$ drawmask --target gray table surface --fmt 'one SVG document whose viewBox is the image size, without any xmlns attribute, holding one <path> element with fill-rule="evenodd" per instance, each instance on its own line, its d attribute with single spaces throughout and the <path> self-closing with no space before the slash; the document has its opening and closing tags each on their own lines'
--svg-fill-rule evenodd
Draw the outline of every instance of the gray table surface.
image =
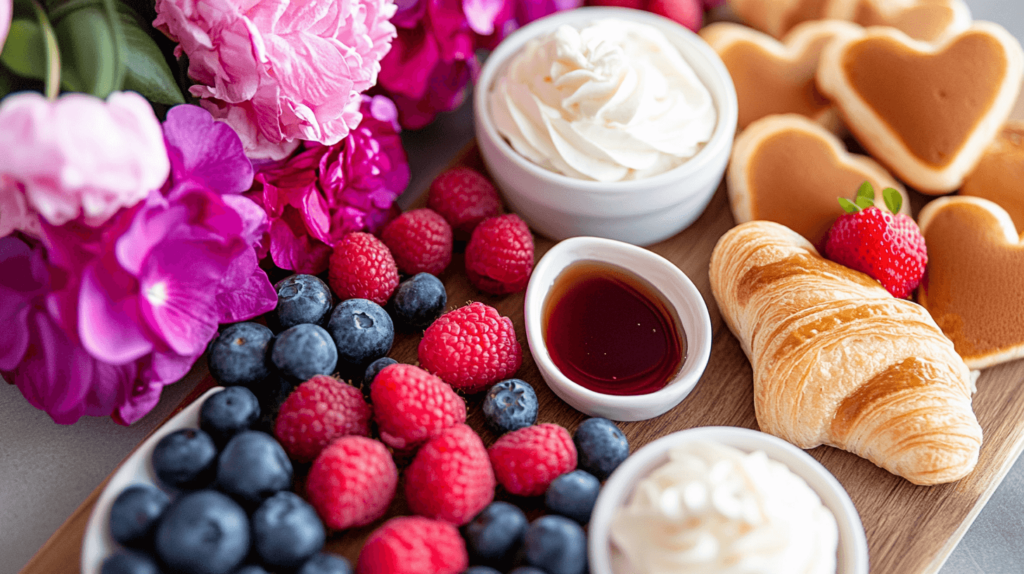
<svg viewBox="0 0 1024 574">
<path fill-rule="evenodd" d="M 200 362 L 184 380 L 166 389 L 158 406 L 147 416 L 128 429 L 103 418 L 86 418 L 71 426 L 55 425 L 45 414 L 31 407 L 13 386 L 0 383 L 0 574 L 13 574 L 19 571 L 58 527 L 158 422 L 162 420 L 207 373 L 204 360 Z M 941 574 L 1024 574 L 1024 459 L 1019 459 L 942 568 Z M 413 175 L 409 196 L 401 198 L 404 205 L 415 199 L 411 192 L 421 192 L 457 151 L 472 138 L 472 113 L 468 102 L 455 112 L 441 115 L 439 121 L 425 129 L 404 135 Z M 1024 0 L 967 0 L 975 19 L 995 21 L 1007 27 L 1017 38 L 1024 39 Z"/>
</svg>

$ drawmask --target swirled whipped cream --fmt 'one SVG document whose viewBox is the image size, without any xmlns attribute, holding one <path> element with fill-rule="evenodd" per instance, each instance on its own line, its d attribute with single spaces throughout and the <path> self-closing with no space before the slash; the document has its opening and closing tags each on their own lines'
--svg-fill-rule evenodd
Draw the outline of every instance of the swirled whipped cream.
<svg viewBox="0 0 1024 574">
<path fill-rule="evenodd" d="M 511 61 L 504 75 L 496 81 L 490 96 L 490 112 L 498 130 L 519 154 L 547 169 L 575 178 L 603 181 L 631 180 L 649 177 L 675 168 L 696 154 L 711 137 L 718 117 L 711 95 L 682 56 L 657 28 L 628 21 L 608 19 L 597 21 L 580 30 L 564 24 L 547 37 L 532 40 Z"/>
<path fill-rule="evenodd" d="M 630 502 L 619 511 L 611 525 L 611 539 L 630 564 L 617 569 L 618 573 L 645 574 L 727 573 L 734 574 L 836 574 L 838 531 L 835 518 L 805 481 L 779 462 L 771 460 L 761 450 L 748 454 L 718 443 L 695 442 L 672 449 L 669 462 L 643 479 L 635 489 Z"/>
</svg>

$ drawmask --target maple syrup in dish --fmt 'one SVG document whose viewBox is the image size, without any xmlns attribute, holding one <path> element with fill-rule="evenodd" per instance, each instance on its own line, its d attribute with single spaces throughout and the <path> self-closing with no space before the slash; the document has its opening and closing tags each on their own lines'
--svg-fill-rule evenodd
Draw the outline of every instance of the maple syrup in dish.
<svg viewBox="0 0 1024 574">
<path fill-rule="evenodd" d="M 544 342 L 553 363 L 570 380 L 592 391 L 610 395 L 642 395 L 661 390 L 680 371 L 686 356 L 686 340 L 679 318 L 657 290 L 643 279 L 620 267 L 596 261 L 580 261 L 570 265 L 557 276 L 543 306 L 542 319 Z"/>
</svg>

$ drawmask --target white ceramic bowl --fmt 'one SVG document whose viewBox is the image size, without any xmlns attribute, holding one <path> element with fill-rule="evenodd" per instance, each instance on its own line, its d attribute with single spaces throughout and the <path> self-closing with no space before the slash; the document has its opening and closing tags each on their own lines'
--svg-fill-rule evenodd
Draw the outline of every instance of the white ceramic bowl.
<svg viewBox="0 0 1024 574">
<path fill-rule="evenodd" d="M 722 179 L 731 151 L 738 113 L 737 99 L 731 77 L 718 55 L 696 34 L 669 19 L 645 11 L 604 7 L 589 7 L 555 13 L 521 28 L 504 40 L 488 57 L 482 69 L 474 94 L 474 109 L 476 138 L 485 164 L 511 208 L 539 233 L 557 240 L 584 235 L 611 238 L 639 245 L 648 245 L 669 238 L 688 226 L 703 212 Z M 504 72 L 507 63 L 530 39 L 547 34 L 564 24 L 581 27 L 593 21 L 606 18 L 619 18 L 646 24 L 661 30 L 689 64 L 710 92 L 718 113 L 717 125 L 709 142 L 693 157 L 675 169 L 649 178 L 624 182 L 601 182 L 576 179 L 543 168 L 521 156 L 499 134 L 489 113 L 489 95 L 492 85 Z"/>
<path fill-rule="evenodd" d="M 83 539 L 81 554 L 81 574 L 99 574 L 104 560 L 120 548 L 119 544 L 112 538 L 109 526 L 109 517 L 112 504 L 119 494 L 127 487 L 136 484 L 148 484 L 160 487 L 151 463 L 151 455 L 157 443 L 165 436 L 175 431 L 187 428 L 198 428 L 201 405 L 211 395 L 223 389 L 223 387 L 213 387 L 153 432 L 121 465 L 112 476 L 97 500 L 89 519 Z"/>
<path fill-rule="evenodd" d="M 746 452 L 764 451 L 770 459 L 783 463 L 795 474 L 803 478 L 820 497 L 823 503 L 835 516 L 839 532 L 837 563 L 837 574 L 869 574 L 868 550 L 864 529 L 857 511 L 845 490 L 829 471 L 804 451 L 779 438 L 749 429 L 733 427 L 699 427 L 670 434 L 647 445 L 629 457 L 614 472 L 601 490 L 589 524 L 588 547 L 591 574 L 622 574 L 613 572 L 612 551 L 609 536 L 610 523 L 619 509 L 627 503 L 638 481 L 668 461 L 668 451 L 678 445 L 697 440 L 718 442 Z"/>
<path fill-rule="evenodd" d="M 527 338 L 531 353 L 542 376 L 552 391 L 574 408 L 586 414 L 621 421 L 646 420 L 660 415 L 673 408 L 689 394 L 703 374 L 710 356 L 712 332 L 708 310 L 700 293 L 686 275 L 673 263 L 646 249 L 615 240 L 591 237 L 576 237 L 559 242 L 547 252 L 533 270 L 526 292 L 524 313 Z M 543 337 L 543 311 L 544 303 L 558 275 L 571 264 L 580 261 L 594 261 L 608 263 L 634 273 L 644 279 L 660 292 L 678 317 L 686 339 L 686 356 L 679 372 L 665 387 L 652 393 L 630 396 L 617 396 L 595 392 L 570 380 L 553 363 Z"/>
</svg>

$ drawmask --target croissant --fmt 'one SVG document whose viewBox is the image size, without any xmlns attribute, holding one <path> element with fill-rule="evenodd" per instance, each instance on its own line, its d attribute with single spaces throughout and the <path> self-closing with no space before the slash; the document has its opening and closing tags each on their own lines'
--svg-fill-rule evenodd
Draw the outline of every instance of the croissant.
<svg viewBox="0 0 1024 574">
<path fill-rule="evenodd" d="M 784 226 L 766 221 L 752 221 L 733 228 L 718 241 L 710 261 L 711 289 L 727 325 L 740 342 L 753 367 L 756 415 L 760 429 L 806 449 L 826 444 L 852 452 L 915 484 L 930 485 L 954 481 L 970 473 L 977 461 L 983 434 L 971 406 L 971 380 L 968 368 L 926 310 L 913 302 L 892 297 L 879 283 L 868 276 L 822 258 L 807 240 Z"/>
</svg>

